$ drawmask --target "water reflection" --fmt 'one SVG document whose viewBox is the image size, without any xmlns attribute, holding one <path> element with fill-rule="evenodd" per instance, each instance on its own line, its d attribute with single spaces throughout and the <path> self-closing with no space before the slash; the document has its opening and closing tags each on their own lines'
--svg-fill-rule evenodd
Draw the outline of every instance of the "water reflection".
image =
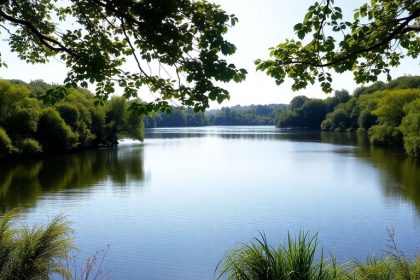
<svg viewBox="0 0 420 280">
<path fill-rule="evenodd" d="M 383 172 L 381 178 L 383 193 L 387 196 L 393 198 L 402 198 L 412 202 L 420 213 L 420 164 L 419 160 L 408 157 L 399 149 L 395 149 L 376 147 L 369 144 L 368 136 L 363 133 L 357 133 L 345 132 L 341 133 L 331 132 L 309 131 L 292 131 L 282 130 L 271 127 L 261 127 L 222 127 L 190 128 L 170 128 L 152 129 L 148 131 L 147 138 L 162 139 L 205 137 L 211 136 L 231 140 L 237 140 L 241 139 L 261 141 L 282 141 L 305 142 L 315 142 L 326 143 L 343 146 L 351 146 L 355 149 L 334 149 L 334 152 L 347 154 L 349 156 L 354 156 L 361 160 L 371 164 Z"/>
<path fill-rule="evenodd" d="M 102 149 L 94 151 L 87 151 L 82 153 L 70 154 L 35 160 L 27 160 L 19 162 L 0 163 L 0 207 L 2 211 L 15 207 L 30 207 L 34 206 L 39 198 L 46 193 L 53 193 L 73 189 L 86 189 L 95 185 L 99 185 L 105 181 L 110 180 L 114 185 L 121 186 L 125 186 L 128 182 L 133 183 L 139 183 L 144 180 L 143 157 L 143 145 L 135 145 L 109 149 Z"/>
<path fill-rule="evenodd" d="M 393 198 L 402 198 L 413 203 L 418 212 L 420 213 L 420 162 L 415 159 L 404 155 L 397 151 L 375 147 L 369 147 L 369 157 L 366 157 L 367 153 L 363 153 L 362 157 L 367 161 L 373 164 L 377 168 L 382 171 L 383 175 L 380 179 L 384 194 Z"/>
</svg>

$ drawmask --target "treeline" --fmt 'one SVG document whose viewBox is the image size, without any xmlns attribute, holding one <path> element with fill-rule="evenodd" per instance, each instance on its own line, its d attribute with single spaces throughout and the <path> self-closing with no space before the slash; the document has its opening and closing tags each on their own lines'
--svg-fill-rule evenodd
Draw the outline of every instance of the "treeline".
<svg viewBox="0 0 420 280">
<path fill-rule="evenodd" d="M 274 125 L 275 116 L 277 111 L 286 108 L 288 105 L 278 104 L 271 104 L 269 105 L 257 105 L 226 107 L 219 109 L 214 109 L 204 112 L 206 113 L 196 112 L 190 108 L 180 109 L 182 108 L 172 108 L 172 112 L 168 114 L 158 112 L 151 116 L 145 117 L 145 127 L 151 128 L 156 127 L 175 127 L 225 125 Z"/>
<path fill-rule="evenodd" d="M 127 137 L 142 140 L 144 132 L 143 117 L 128 110 L 129 102 L 122 98 L 112 98 L 102 106 L 95 105 L 95 98 L 88 90 L 71 88 L 61 92 L 62 96 L 56 102 L 52 102 L 47 93 L 52 89 L 60 87 L 48 84 L 41 81 L 34 81 L 28 84 L 18 80 L 0 80 L 0 158 L 15 156 L 25 156 L 43 153 L 56 153 L 102 146 L 114 146 L 118 144 L 118 138 Z"/>
<path fill-rule="evenodd" d="M 342 90 L 340 91 L 336 91 L 334 97 L 330 97 L 326 99 L 312 99 L 305 96 L 298 96 L 292 99 L 287 109 L 278 111 L 276 115 L 275 122 L 275 126 L 282 128 L 307 129 L 319 129 L 321 123 L 325 118 L 327 113 L 333 111 L 336 106 L 349 100 L 350 96 L 347 90 Z"/>
<path fill-rule="evenodd" d="M 328 131 L 350 131 L 367 132 L 371 143 L 378 145 L 391 146 L 403 146 L 408 154 L 418 157 L 420 156 L 420 76 L 404 76 L 387 83 L 377 82 L 368 87 L 360 87 L 350 96 L 343 91 L 337 92 L 335 96 L 324 100 L 310 99 L 300 96 L 293 99 L 288 110 L 277 112 L 276 121 L 276 126 L 284 128 L 307 128 L 320 129 Z"/>
</svg>

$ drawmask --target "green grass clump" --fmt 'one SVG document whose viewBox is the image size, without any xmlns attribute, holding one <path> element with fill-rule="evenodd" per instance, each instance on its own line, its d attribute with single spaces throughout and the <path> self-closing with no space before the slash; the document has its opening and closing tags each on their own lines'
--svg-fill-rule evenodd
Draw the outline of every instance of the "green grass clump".
<svg viewBox="0 0 420 280">
<path fill-rule="evenodd" d="M 389 245 L 390 250 L 384 258 L 368 258 L 367 263 L 349 262 L 341 265 L 337 264 L 334 258 L 325 259 L 322 251 L 317 253 L 317 248 L 319 243 L 316 235 L 311 236 L 307 233 L 300 233 L 296 239 L 292 239 L 290 235 L 285 245 L 281 245 L 276 248 L 270 246 L 264 234 L 257 238 L 254 238 L 250 244 L 245 244 L 238 249 L 231 251 L 218 266 L 218 279 L 237 280 L 420 280 L 420 256 L 413 261 L 408 260 L 396 245 L 393 233 L 388 236 L 390 236 Z"/>
<path fill-rule="evenodd" d="M 316 249 L 318 244 L 317 235 L 311 236 L 307 233 L 300 233 L 297 239 L 292 239 L 290 235 L 288 237 L 287 245 L 274 248 L 269 245 L 264 234 L 259 237 L 254 239 L 251 243 L 231 252 L 224 260 L 218 279 L 225 277 L 229 280 L 255 280 L 259 279 L 272 280 L 324 280 L 337 279 L 339 271 L 334 260 L 328 261 L 321 255 L 320 259 L 316 261 L 315 258 Z"/>
<path fill-rule="evenodd" d="M 45 226 L 40 226 L 17 228 L 12 228 L 12 221 L 16 214 L 16 210 L 5 214 L 0 219 L 0 280 L 38 280 L 49 279 L 53 274 L 62 276 L 65 279 L 71 279 L 71 271 L 63 264 L 65 260 L 70 258 L 69 253 L 73 248 L 72 231 L 67 221 L 61 216 L 54 218 L 50 223 Z"/>
</svg>

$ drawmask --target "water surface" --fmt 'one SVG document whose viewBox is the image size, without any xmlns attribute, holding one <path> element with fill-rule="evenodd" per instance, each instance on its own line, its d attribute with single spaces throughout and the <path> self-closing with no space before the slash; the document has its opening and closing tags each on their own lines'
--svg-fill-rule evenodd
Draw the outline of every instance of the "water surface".
<svg viewBox="0 0 420 280">
<path fill-rule="evenodd" d="M 411 257 L 420 250 L 420 163 L 405 156 L 399 151 L 372 148 L 361 135 L 309 132 L 302 133 L 282 131 L 271 127 L 208 127 L 202 128 L 154 129 L 148 131 L 144 144 L 126 140 L 117 148 L 4 164 L 0 166 L 0 206 L 3 210 L 20 206 L 22 219 L 29 224 L 44 222 L 58 213 L 64 213 L 73 224 L 77 244 L 81 250 L 78 256 L 78 263 L 99 250 L 107 249 L 104 265 L 112 279 L 214 279 L 214 271 L 219 261 L 228 251 L 264 231 L 273 245 L 284 241 L 288 232 L 294 234 L 302 230 L 318 231 L 321 244 L 341 261 L 352 259 L 364 261 L 367 255 L 382 255 L 386 249 L 387 229 L 395 228 L 397 243 Z"/>
</svg>

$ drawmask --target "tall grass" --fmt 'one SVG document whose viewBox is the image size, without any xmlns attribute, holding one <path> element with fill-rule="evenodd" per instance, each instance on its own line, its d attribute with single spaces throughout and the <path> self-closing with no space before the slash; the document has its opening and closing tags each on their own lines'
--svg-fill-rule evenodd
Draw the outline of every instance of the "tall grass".
<svg viewBox="0 0 420 280">
<path fill-rule="evenodd" d="M 75 280 L 101 280 L 107 277 L 108 272 L 102 269 L 102 265 L 107 251 L 98 252 L 86 261 L 85 266 L 80 268 L 76 267 L 76 251 L 73 240 L 72 233 L 73 233 L 69 223 L 63 216 L 57 216 L 44 226 L 37 225 L 30 228 L 26 226 L 18 228 L 14 222 L 17 215 L 17 210 L 11 210 L 0 217 L 0 280 L 45 280 L 52 279 Z"/>
<path fill-rule="evenodd" d="M 12 211 L 7 213 L 0 218 L 0 280 L 18 280 L 23 279 L 28 280 L 49 279 L 50 275 L 55 274 L 59 274 L 65 279 L 70 279 L 71 273 L 67 267 L 63 264 L 63 260 L 68 259 L 70 250 L 74 248 L 71 229 L 68 222 L 61 216 L 54 218 L 50 223 L 45 226 L 40 226 L 16 228 L 12 228 L 12 220 L 16 215 L 17 211 Z"/>
<path fill-rule="evenodd" d="M 316 235 L 301 232 L 295 240 L 289 235 L 286 243 L 275 248 L 270 246 L 264 233 L 254 239 L 248 244 L 244 244 L 238 249 L 231 251 L 219 264 L 216 270 L 218 274 L 218 279 L 237 280 L 420 280 L 420 256 L 413 261 L 408 260 L 396 245 L 393 233 L 390 233 L 389 247 L 386 255 L 382 258 L 368 258 L 367 263 L 350 262 L 339 265 L 333 257 L 329 258 L 324 257 L 323 250 L 317 251 L 319 243 Z"/>
<path fill-rule="evenodd" d="M 339 271 L 333 258 L 329 263 L 321 254 L 320 260 L 315 260 L 315 256 L 318 243 L 317 235 L 310 236 L 308 232 L 298 234 L 297 239 L 292 239 L 289 233 L 286 245 L 275 248 L 271 247 L 268 243 L 265 235 L 261 233 L 260 237 L 254 239 L 249 245 L 245 244 L 240 248 L 231 252 L 224 260 L 221 267 L 218 279 L 225 278 L 231 280 L 255 280 L 259 279 L 272 280 L 322 280 L 337 279 Z"/>
</svg>

